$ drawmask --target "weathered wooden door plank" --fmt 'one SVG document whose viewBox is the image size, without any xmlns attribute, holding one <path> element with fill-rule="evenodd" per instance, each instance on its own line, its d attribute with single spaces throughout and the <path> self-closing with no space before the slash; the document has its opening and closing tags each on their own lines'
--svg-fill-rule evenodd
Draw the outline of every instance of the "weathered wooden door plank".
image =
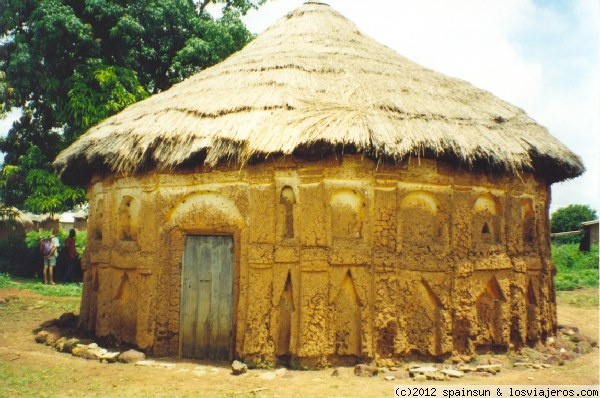
<svg viewBox="0 0 600 398">
<path fill-rule="evenodd" d="M 216 236 L 200 235 L 186 237 L 182 275 L 181 323 L 180 336 L 182 343 L 182 356 L 209 359 L 229 359 L 232 341 L 233 313 L 233 242 L 232 236 Z"/>
</svg>

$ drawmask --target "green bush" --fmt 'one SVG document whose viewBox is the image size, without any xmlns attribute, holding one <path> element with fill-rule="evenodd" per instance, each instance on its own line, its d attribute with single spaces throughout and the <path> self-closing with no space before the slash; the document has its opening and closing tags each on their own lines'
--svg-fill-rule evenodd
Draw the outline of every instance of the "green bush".
<svg viewBox="0 0 600 398">
<path fill-rule="evenodd" d="M 0 240 L 0 273 L 7 273 L 13 276 L 28 278 L 35 278 L 42 273 L 43 259 L 39 249 L 39 241 L 50 236 L 52 231 L 42 229 L 38 231 L 30 231 L 24 236 L 12 235 Z M 65 240 L 68 235 L 67 231 L 59 229 L 57 236 L 58 236 L 60 243 L 57 262 L 56 274 L 59 278 L 64 272 L 66 261 L 66 253 Z M 76 249 L 80 256 L 83 254 L 86 242 L 86 232 L 78 232 L 75 239 Z"/>
<path fill-rule="evenodd" d="M 0 288 L 5 288 L 11 286 L 12 282 L 12 280 L 9 274 L 4 273 L 0 273 Z"/>
<path fill-rule="evenodd" d="M 23 237 L 24 236 L 10 235 L 0 240 L 0 272 L 22 277 L 33 277 L 40 268 L 42 263 L 41 257 L 37 258 L 39 252 L 28 248 Z"/>
<path fill-rule="evenodd" d="M 597 244 L 592 246 L 590 252 L 583 252 L 579 251 L 579 243 L 570 243 L 559 245 L 552 244 L 552 258 L 557 270 L 555 281 L 555 286 L 557 290 L 573 290 L 580 287 L 599 287 L 599 248 Z"/>
</svg>

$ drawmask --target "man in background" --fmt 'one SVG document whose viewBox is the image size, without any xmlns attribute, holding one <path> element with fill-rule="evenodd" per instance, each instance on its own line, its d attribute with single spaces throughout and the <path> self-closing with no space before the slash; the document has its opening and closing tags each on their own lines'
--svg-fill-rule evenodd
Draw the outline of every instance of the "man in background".
<svg viewBox="0 0 600 398">
<path fill-rule="evenodd" d="M 69 234 L 65 241 L 65 245 L 67 252 L 67 257 L 65 279 L 66 282 L 74 282 L 74 273 L 75 267 L 77 263 L 77 259 L 78 255 L 76 250 L 75 241 L 76 232 L 74 229 L 70 229 Z"/>
</svg>

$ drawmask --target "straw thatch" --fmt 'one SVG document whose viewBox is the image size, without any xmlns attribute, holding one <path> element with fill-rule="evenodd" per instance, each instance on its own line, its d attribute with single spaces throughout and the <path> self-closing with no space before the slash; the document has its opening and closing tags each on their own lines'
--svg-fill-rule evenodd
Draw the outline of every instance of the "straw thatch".
<svg viewBox="0 0 600 398">
<path fill-rule="evenodd" d="M 362 153 L 380 160 L 398 160 L 411 156 L 437 157 L 452 160 L 466 166 L 512 172 L 532 171 L 552 182 L 580 175 L 584 169 L 579 158 L 519 109 L 467 83 L 423 68 L 359 32 L 354 24 L 323 3 L 307 3 L 280 20 L 240 51 L 221 63 L 197 74 L 161 93 L 131 106 L 94 127 L 56 158 L 55 164 L 66 181 L 82 183 L 88 182 L 91 174 L 101 172 L 130 174 L 149 169 L 166 170 L 184 166 L 203 165 L 213 166 L 222 161 L 244 163 L 251 159 L 270 156 L 313 154 L 334 148 Z"/>
</svg>

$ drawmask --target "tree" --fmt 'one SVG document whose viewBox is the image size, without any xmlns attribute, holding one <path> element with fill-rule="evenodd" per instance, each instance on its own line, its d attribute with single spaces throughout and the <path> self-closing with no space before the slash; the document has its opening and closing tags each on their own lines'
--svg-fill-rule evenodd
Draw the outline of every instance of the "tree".
<svg viewBox="0 0 600 398">
<path fill-rule="evenodd" d="M 588 205 L 573 204 L 565 207 L 557 209 L 551 216 L 550 223 L 552 233 L 574 231 L 579 230 L 582 222 L 593 220 L 597 219 L 597 212 Z"/>
<path fill-rule="evenodd" d="M 2 170 L 0 190 L 2 189 L 5 203 L 22 203 L 21 209 L 39 213 L 56 213 L 72 208 L 85 201 L 85 193 L 82 189 L 67 186 L 62 183 L 57 175 L 46 170 L 47 161 L 38 146 L 31 146 L 25 155 L 19 157 L 18 165 L 5 165 Z"/>
<path fill-rule="evenodd" d="M 0 175 L 0 203 L 34 211 L 61 211 L 84 200 L 83 190 L 76 193 L 64 187 L 52 173 L 51 162 L 61 150 L 68 146 L 87 129 L 127 106 L 150 95 L 167 89 L 173 84 L 200 70 L 217 63 L 242 47 L 253 38 L 239 18 L 250 9 L 259 7 L 265 0 L 128 0 L 0 0 L 0 117 L 14 106 L 21 108 L 23 115 L 12 127 L 6 137 L 0 139 L 0 150 L 6 154 Z M 211 3 L 223 6 L 223 17 L 216 19 L 206 12 L 206 7 Z"/>
</svg>

